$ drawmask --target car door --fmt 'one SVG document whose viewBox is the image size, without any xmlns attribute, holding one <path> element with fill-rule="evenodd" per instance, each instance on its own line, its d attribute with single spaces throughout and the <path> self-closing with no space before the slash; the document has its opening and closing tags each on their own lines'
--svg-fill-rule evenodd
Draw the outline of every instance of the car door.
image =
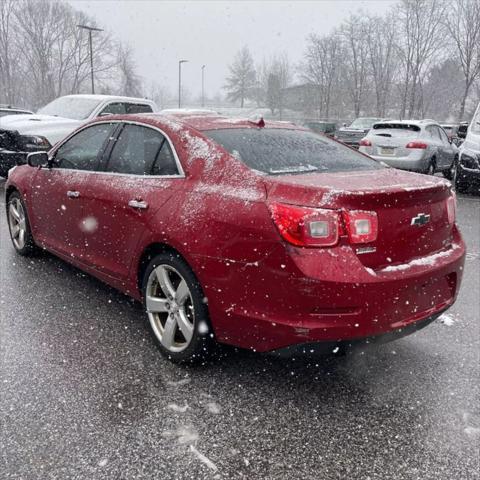
<svg viewBox="0 0 480 480">
<path fill-rule="evenodd" d="M 103 123 L 87 127 L 76 133 L 58 147 L 52 154 L 53 162 L 52 168 L 42 168 L 37 171 L 33 180 L 32 197 L 32 207 L 34 223 L 34 233 L 39 242 L 58 253 L 83 262 L 85 258 L 85 231 L 94 230 L 96 221 L 92 214 L 90 206 L 94 173 L 114 129 L 119 124 Z"/>
<path fill-rule="evenodd" d="M 428 143 L 430 147 L 429 158 L 435 157 L 438 166 L 441 161 L 442 150 L 441 152 L 441 140 L 439 134 L 435 125 L 430 125 L 426 127 L 427 137 Z"/>
<path fill-rule="evenodd" d="M 184 176 L 172 143 L 164 134 L 155 128 L 126 122 L 122 127 L 101 168 L 102 172 L 95 176 L 95 217 L 98 221 L 98 228 L 93 236 L 87 233 L 88 257 L 94 268 L 103 273 L 120 280 L 127 278 L 136 247 L 141 236 L 149 226 L 152 218 L 159 209 L 164 207 Z"/>
</svg>

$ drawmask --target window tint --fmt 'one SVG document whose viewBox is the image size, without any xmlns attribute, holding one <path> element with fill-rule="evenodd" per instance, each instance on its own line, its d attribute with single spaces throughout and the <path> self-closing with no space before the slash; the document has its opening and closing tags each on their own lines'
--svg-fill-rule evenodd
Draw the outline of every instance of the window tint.
<svg viewBox="0 0 480 480">
<path fill-rule="evenodd" d="M 173 175 L 178 173 L 176 166 L 174 157 L 167 142 L 162 134 L 157 131 L 150 128 L 137 125 L 125 125 L 112 151 L 107 167 L 107 171 L 119 173 L 139 175 Z"/>
<path fill-rule="evenodd" d="M 303 173 L 318 171 L 328 172 L 364 170 L 383 168 L 380 164 L 353 150 L 326 137 L 307 131 L 284 129 L 231 129 L 207 131 L 203 133 L 221 145 L 234 156 L 242 161 L 251 168 L 270 174 Z"/>
<path fill-rule="evenodd" d="M 117 124 L 98 124 L 87 128 L 79 132 L 59 148 L 55 154 L 55 158 L 58 168 L 85 170 L 95 170 L 97 165 L 98 158 Z"/>
<path fill-rule="evenodd" d="M 125 114 L 126 112 L 125 104 L 124 103 L 116 102 L 117 103 L 112 103 L 108 105 L 102 110 L 101 114 Z"/>
</svg>

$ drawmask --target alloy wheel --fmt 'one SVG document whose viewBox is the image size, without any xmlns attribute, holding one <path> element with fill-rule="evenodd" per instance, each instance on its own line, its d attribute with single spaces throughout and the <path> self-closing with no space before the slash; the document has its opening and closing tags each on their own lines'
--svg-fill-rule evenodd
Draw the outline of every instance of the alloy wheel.
<svg viewBox="0 0 480 480">
<path fill-rule="evenodd" d="M 165 349 L 172 352 L 181 352 L 188 347 L 194 334 L 195 314 L 192 296 L 187 282 L 175 268 L 169 265 L 162 264 L 155 267 L 150 274 L 147 283 L 145 299 L 147 312 L 151 326 L 158 339 Z"/>
<path fill-rule="evenodd" d="M 26 217 L 24 209 L 22 204 L 19 198 L 14 198 L 9 202 L 8 213 L 8 217 L 11 236 L 13 242 L 15 246 L 18 250 L 22 250 L 25 246 L 26 242 L 27 229 L 26 222 Z"/>
</svg>

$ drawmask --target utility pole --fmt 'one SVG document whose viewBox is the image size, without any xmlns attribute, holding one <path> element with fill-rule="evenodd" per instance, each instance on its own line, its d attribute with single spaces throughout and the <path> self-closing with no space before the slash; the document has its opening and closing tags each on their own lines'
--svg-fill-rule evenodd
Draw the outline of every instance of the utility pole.
<svg viewBox="0 0 480 480">
<path fill-rule="evenodd" d="M 204 107 L 205 105 L 205 98 L 204 81 L 204 73 L 206 65 L 202 65 L 201 69 L 202 77 L 202 97 L 201 106 Z"/>
<path fill-rule="evenodd" d="M 179 60 L 179 67 L 178 86 L 178 108 L 181 108 L 181 70 L 182 64 L 188 62 L 188 60 Z"/>
<path fill-rule="evenodd" d="M 92 32 L 95 31 L 101 32 L 104 29 L 82 25 L 77 25 L 78 28 L 83 29 L 88 31 L 89 37 L 89 46 L 90 56 L 91 78 L 91 88 L 92 94 L 95 94 L 94 79 L 93 53 Z"/>
</svg>

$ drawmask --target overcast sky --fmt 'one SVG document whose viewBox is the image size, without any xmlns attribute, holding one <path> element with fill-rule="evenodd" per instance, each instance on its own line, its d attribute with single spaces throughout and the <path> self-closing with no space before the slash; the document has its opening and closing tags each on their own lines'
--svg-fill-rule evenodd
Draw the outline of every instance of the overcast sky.
<svg viewBox="0 0 480 480">
<path fill-rule="evenodd" d="M 213 95 L 223 86 L 228 70 L 228 66 L 236 52 L 245 44 L 249 47 L 256 63 L 276 52 L 286 52 L 293 63 L 297 64 L 302 58 L 308 33 L 327 33 L 353 12 L 361 10 L 371 13 L 384 14 L 393 2 L 388 0 L 326 1 L 198 1 L 90 0 L 69 0 L 72 5 L 94 17 L 102 27 L 111 31 L 115 36 L 133 47 L 139 74 L 148 82 L 152 80 L 169 87 L 172 93 L 176 91 L 178 83 L 178 59 L 186 59 L 190 62 L 183 65 L 182 73 L 184 84 L 193 95 L 197 96 L 201 90 L 201 65 L 206 64 L 206 90 L 208 95 Z"/>
</svg>

